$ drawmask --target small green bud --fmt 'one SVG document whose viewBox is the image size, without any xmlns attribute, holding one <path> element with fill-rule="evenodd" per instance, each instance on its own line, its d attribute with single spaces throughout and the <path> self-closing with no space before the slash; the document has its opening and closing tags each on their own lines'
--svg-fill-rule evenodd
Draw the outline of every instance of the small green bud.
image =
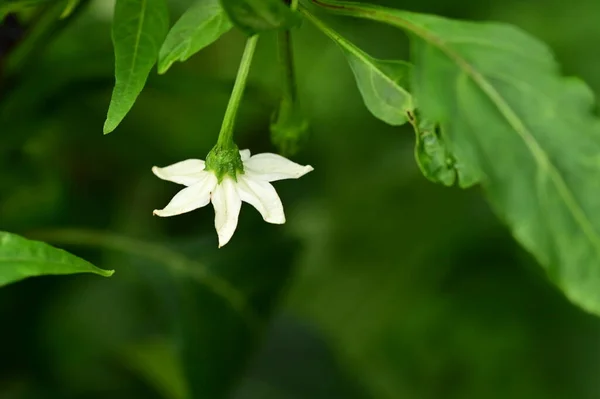
<svg viewBox="0 0 600 399">
<path fill-rule="evenodd" d="M 298 104 L 285 99 L 282 100 L 278 109 L 273 113 L 270 126 L 271 138 L 272 143 L 276 146 L 281 154 L 288 157 L 296 154 L 304 145 L 309 135 L 310 130 L 310 126 Z"/>
<path fill-rule="evenodd" d="M 230 176 L 237 182 L 237 174 L 243 174 L 244 172 L 243 162 L 242 162 L 238 147 L 234 144 L 228 148 L 222 148 L 217 144 L 207 155 L 205 163 L 205 170 L 214 172 L 219 182 L 220 183 L 226 175 Z"/>
</svg>

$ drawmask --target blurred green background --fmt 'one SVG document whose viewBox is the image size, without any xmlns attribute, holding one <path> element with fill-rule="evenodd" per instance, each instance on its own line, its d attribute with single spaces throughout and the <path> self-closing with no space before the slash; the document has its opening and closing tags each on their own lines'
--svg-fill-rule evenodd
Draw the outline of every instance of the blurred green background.
<svg viewBox="0 0 600 399">
<path fill-rule="evenodd" d="M 314 166 L 315 171 L 300 180 L 275 183 L 289 217 L 286 226 L 266 225 L 255 210 L 244 204 L 238 231 L 228 245 L 218 251 L 211 208 L 164 220 L 152 216 L 152 210 L 163 207 L 179 187 L 156 179 L 149 169 L 189 158 L 202 158 L 214 145 L 245 38 L 235 30 L 184 64 L 176 64 L 164 77 L 153 74 L 132 112 L 114 134 L 101 135 L 113 82 L 113 60 L 110 36 L 110 1 L 94 0 L 71 20 L 62 21 L 47 44 L 13 52 L 5 61 L 0 86 L 0 229 L 46 240 L 116 272 L 110 280 L 91 275 L 35 278 L 0 289 L 0 398 L 87 398 L 390 399 L 600 398 L 600 321 L 569 304 L 493 216 L 480 190 L 445 189 L 423 179 L 413 159 L 413 134 L 409 128 L 390 128 L 370 115 L 362 103 L 351 72 L 338 48 L 306 22 L 294 35 L 302 103 L 313 124 L 310 141 L 293 160 Z M 389 0 L 380 4 L 463 19 L 513 22 L 551 45 L 567 74 L 581 76 L 600 94 L 600 3 L 596 0 L 417 0 Z M 269 118 L 279 99 L 274 34 L 262 37 L 236 131 L 239 146 L 257 152 L 274 151 L 268 135 Z M 407 55 L 407 40 L 400 31 L 368 22 L 322 16 L 369 53 L 380 58 L 401 59 Z M 186 0 L 171 1 L 173 22 L 190 2 Z"/>
</svg>

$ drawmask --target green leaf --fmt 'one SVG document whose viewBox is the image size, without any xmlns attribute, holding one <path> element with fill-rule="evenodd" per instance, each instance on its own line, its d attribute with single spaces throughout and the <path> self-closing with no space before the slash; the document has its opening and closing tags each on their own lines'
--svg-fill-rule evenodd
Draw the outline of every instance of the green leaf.
<svg viewBox="0 0 600 399">
<path fill-rule="evenodd" d="M 306 18 L 341 47 L 354 74 L 359 90 L 368 109 L 377 118 L 393 126 L 404 125 L 408 120 L 407 114 L 414 110 L 412 97 L 408 90 L 412 66 L 404 61 L 388 60 L 379 60 L 370 56 L 319 19 L 304 9 L 300 9 Z"/>
<path fill-rule="evenodd" d="M 233 23 L 240 29 L 250 36 L 264 31 L 291 28 L 297 26 L 301 20 L 297 13 L 292 11 L 282 0 L 220 0 L 223 6 Z"/>
<path fill-rule="evenodd" d="M 407 112 L 414 110 L 411 94 L 407 90 L 410 75 L 411 65 L 403 61 L 385 60 L 377 60 L 363 53 L 345 51 L 346 56 L 353 71 L 360 91 L 366 106 L 374 116 L 391 125 L 398 126 L 407 122 Z"/>
<path fill-rule="evenodd" d="M 461 22 L 433 16 L 416 14 L 356 3 L 335 3 L 330 10 L 384 22 L 402 28 L 410 34 L 415 71 L 412 89 L 420 108 L 427 117 L 440 125 L 451 151 L 472 170 L 480 171 L 488 197 L 497 213 L 509 224 L 516 239 L 535 256 L 550 277 L 572 301 L 588 311 L 600 314 L 600 163 L 600 121 L 592 115 L 593 95 L 587 86 L 578 80 L 562 78 L 551 51 L 542 43 L 516 28 L 502 24 Z"/>
<path fill-rule="evenodd" d="M 232 25 L 219 0 L 197 0 L 195 4 L 187 10 L 175 24 L 168 34 L 159 52 L 158 71 L 161 74 L 165 73 L 175 61 L 179 61 L 183 62 L 199 51 L 211 44 L 225 33 L 231 29 Z"/>
<path fill-rule="evenodd" d="M 115 271 L 101 269 L 84 260 L 65 251 L 53 247 L 43 242 L 29 240 L 7 232 L 0 232 L 0 287 L 5 285 L 31 277 L 45 275 L 62 275 L 80 273 L 93 273 L 107 277 L 111 276 Z"/>
<path fill-rule="evenodd" d="M 112 30 L 112 36 L 115 54 L 115 71 L 116 81 L 104 127 L 104 134 L 112 132 L 119 124 L 130 110 L 144 87 L 149 74 L 157 59 L 159 49 L 168 31 L 168 10 L 166 0 L 117 0 L 115 8 Z"/>
</svg>

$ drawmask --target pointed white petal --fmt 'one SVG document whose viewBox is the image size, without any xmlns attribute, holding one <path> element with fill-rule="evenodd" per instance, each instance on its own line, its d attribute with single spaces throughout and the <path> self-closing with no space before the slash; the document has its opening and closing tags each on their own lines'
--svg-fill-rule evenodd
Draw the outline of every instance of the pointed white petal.
<svg viewBox="0 0 600 399">
<path fill-rule="evenodd" d="M 195 184 L 185 188 L 178 193 L 173 198 L 165 208 L 161 210 L 155 210 L 153 213 L 158 216 L 165 217 L 173 216 L 192 211 L 207 205 L 210 201 L 210 196 L 217 183 L 217 179 L 215 175 L 211 173 L 205 173 L 202 179 Z"/>
<path fill-rule="evenodd" d="M 219 242 L 219 248 L 227 244 L 235 232 L 241 207 L 241 200 L 235 187 L 235 182 L 229 177 L 225 177 L 222 182 L 218 185 L 211 196 L 211 200 L 215 210 L 215 227 L 217 231 Z"/>
<path fill-rule="evenodd" d="M 266 181 L 274 181 L 286 179 L 293 179 L 298 178 L 313 170 L 313 168 L 309 165 L 303 166 L 293 162 L 279 155 L 270 153 L 262 153 L 253 156 L 244 162 L 244 168 L 247 173 L 258 179 Z"/>
<path fill-rule="evenodd" d="M 249 149 L 239 150 L 242 162 L 244 162 L 250 158 L 251 154 L 250 150 Z"/>
<path fill-rule="evenodd" d="M 242 201 L 249 203 L 259 211 L 266 222 L 276 224 L 281 224 L 285 223 L 285 217 L 282 203 L 274 187 L 269 182 L 253 179 L 245 175 L 238 175 L 236 187 Z"/>
<path fill-rule="evenodd" d="M 193 159 L 188 159 L 163 168 L 161 168 L 154 166 L 151 171 L 158 177 L 164 180 L 170 181 L 188 186 L 190 186 L 200 181 L 207 172 L 204 171 L 205 163 L 203 160 Z"/>
</svg>

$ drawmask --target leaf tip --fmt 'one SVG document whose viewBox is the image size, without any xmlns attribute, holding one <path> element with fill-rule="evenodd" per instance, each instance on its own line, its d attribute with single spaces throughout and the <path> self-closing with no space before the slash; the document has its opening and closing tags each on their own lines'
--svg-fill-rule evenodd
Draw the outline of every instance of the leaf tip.
<svg viewBox="0 0 600 399">
<path fill-rule="evenodd" d="M 160 75 L 164 75 L 169 69 L 173 63 L 174 62 L 159 62 L 157 69 L 158 74 Z"/>
<path fill-rule="evenodd" d="M 117 127 L 119 122 L 115 121 L 110 118 L 107 118 L 104 124 L 103 129 L 103 134 L 106 135 L 114 131 L 116 127 Z"/>
<path fill-rule="evenodd" d="M 115 270 L 110 270 L 100 269 L 100 270 L 99 274 L 104 277 L 112 277 L 115 272 Z"/>
</svg>

